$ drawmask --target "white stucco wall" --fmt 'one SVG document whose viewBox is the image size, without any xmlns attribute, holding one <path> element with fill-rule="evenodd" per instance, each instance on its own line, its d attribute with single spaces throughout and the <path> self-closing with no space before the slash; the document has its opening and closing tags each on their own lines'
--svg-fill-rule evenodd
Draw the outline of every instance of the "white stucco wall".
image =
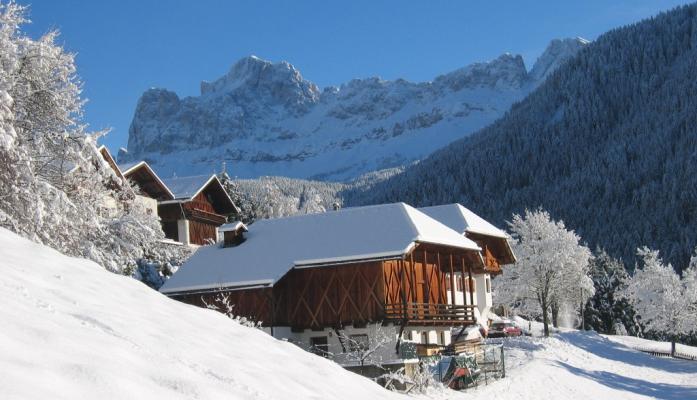
<svg viewBox="0 0 697 400">
<path fill-rule="evenodd" d="M 379 339 L 384 343 L 371 359 L 382 364 L 399 363 L 403 362 L 395 352 L 400 327 L 391 324 L 384 327 L 380 324 L 370 324 L 363 328 L 357 328 L 350 326 L 340 330 L 341 334 L 347 336 L 364 334 L 368 336 L 369 346 L 373 347 Z M 311 330 L 307 329 L 302 332 L 292 332 L 289 327 L 273 327 L 273 334 L 275 338 L 291 342 L 306 350 L 310 350 L 311 337 L 327 337 L 328 351 L 333 355 L 333 359 L 340 364 L 347 366 L 357 364 L 357 360 L 351 358 L 343 349 L 337 333 L 332 329 L 326 328 L 322 330 Z M 433 344 L 448 345 L 451 341 L 451 327 L 445 327 L 433 328 L 409 327 L 403 332 L 402 342 L 412 342 L 418 344 Z M 264 329 L 270 334 L 272 329 Z"/>
<path fill-rule="evenodd" d="M 189 221 L 184 219 L 181 219 L 177 221 L 178 233 L 179 242 L 184 243 L 182 244 L 188 245 L 190 244 L 189 225 Z"/>
<path fill-rule="evenodd" d="M 477 306 L 479 313 L 479 323 L 486 325 L 492 305 L 493 305 L 491 290 L 487 290 L 487 280 L 489 283 L 488 287 L 491 288 L 491 278 L 489 274 L 477 274 L 473 276 L 476 283 L 476 292 Z"/>
</svg>

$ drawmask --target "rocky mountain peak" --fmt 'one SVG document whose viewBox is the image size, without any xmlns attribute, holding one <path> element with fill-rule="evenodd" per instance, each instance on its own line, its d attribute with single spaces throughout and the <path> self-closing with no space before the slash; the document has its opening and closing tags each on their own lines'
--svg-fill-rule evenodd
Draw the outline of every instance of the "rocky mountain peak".
<svg viewBox="0 0 697 400">
<path fill-rule="evenodd" d="M 578 51 L 587 45 L 589 41 L 579 37 L 574 38 L 558 39 L 552 40 L 542 54 L 535 63 L 529 74 L 531 79 L 538 81 L 544 80 L 547 76 L 567 60 L 576 55 Z"/>
<path fill-rule="evenodd" d="M 295 104 L 313 103 L 318 100 L 320 92 L 315 84 L 304 79 L 300 73 L 294 66 L 287 62 L 272 63 L 252 55 L 241 59 L 233 65 L 227 74 L 212 82 L 201 81 L 201 96 L 215 96 L 229 94 L 250 94 L 256 97 L 268 96 L 282 103 Z"/>
<path fill-rule="evenodd" d="M 531 78 L 521 56 L 506 53 L 488 62 L 475 63 L 425 82 L 410 82 L 403 79 L 385 80 L 378 77 L 356 79 L 321 92 L 316 85 L 305 79 L 295 67 L 287 62 L 270 62 L 251 55 L 239 60 L 221 77 L 211 82 L 201 82 L 201 95 L 180 98 L 173 92 L 162 89 L 152 89 L 145 92 L 138 103 L 129 133 L 128 151 L 119 161 L 148 159 L 157 170 L 165 175 L 207 173 L 217 168 L 223 160 L 234 167 L 236 176 L 282 175 L 306 178 L 340 180 L 353 178 L 367 172 L 406 165 L 466 135 L 482 128 L 505 113 L 513 103 L 520 100 L 542 82 Z M 534 69 L 536 76 L 542 77 L 573 54 L 578 45 L 573 42 L 554 40 Z"/>
<path fill-rule="evenodd" d="M 448 87 L 454 91 L 458 91 L 464 88 L 486 87 L 491 88 L 518 88 L 524 83 L 527 73 L 523 58 L 519 55 L 513 55 L 508 52 L 491 61 L 476 63 L 454 71 L 444 75 L 439 76 L 433 81 L 437 85 L 443 85 Z"/>
</svg>

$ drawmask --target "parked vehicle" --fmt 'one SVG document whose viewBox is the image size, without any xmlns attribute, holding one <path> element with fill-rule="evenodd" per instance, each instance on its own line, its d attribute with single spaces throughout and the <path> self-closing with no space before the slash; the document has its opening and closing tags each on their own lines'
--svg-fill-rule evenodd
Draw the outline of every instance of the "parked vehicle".
<svg viewBox="0 0 697 400">
<path fill-rule="evenodd" d="M 488 337 L 501 337 L 522 336 L 522 330 L 511 321 L 503 321 L 501 322 L 494 322 L 491 326 L 488 331 Z"/>
</svg>

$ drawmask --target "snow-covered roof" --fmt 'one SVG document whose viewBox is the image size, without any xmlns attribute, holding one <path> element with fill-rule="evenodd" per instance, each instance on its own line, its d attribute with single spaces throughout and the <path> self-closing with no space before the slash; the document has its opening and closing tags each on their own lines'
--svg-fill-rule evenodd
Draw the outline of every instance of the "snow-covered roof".
<svg viewBox="0 0 697 400">
<path fill-rule="evenodd" d="M 245 231 L 248 231 L 248 227 L 243 223 L 239 221 L 235 221 L 230 223 L 224 224 L 219 227 L 219 231 L 222 232 L 232 231 L 236 231 L 241 228 Z"/>
<path fill-rule="evenodd" d="M 137 161 L 139 162 L 123 163 L 118 164 L 118 168 L 125 174 L 129 172 L 130 172 L 137 167 L 147 163 L 144 161 Z"/>
<path fill-rule="evenodd" d="M 119 164 L 118 166 L 124 177 L 128 178 L 130 174 L 142 167 L 146 169 L 153 178 L 171 198 L 174 198 L 174 195 L 168 186 L 164 184 L 162 180 L 146 161 L 139 161 L 139 162 Z"/>
<path fill-rule="evenodd" d="M 163 179 L 163 181 L 172 192 L 174 195 L 175 199 L 179 199 L 194 198 L 211 180 L 218 179 L 213 175 L 200 175 L 196 176 L 176 177 Z"/>
<path fill-rule="evenodd" d="M 346 263 L 353 261 L 398 258 L 410 252 L 417 242 L 436 244 L 460 249 L 480 251 L 477 244 L 405 203 L 388 204 L 344 209 L 322 213 L 258 221 L 249 226 L 245 242 L 238 246 L 225 248 L 215 245 L 201 247 L 165 284 L 160 290 L 166 293 L 214 288 L 273 284 L 294 267 L 311 266 Z"/>
<path fill-rule="evenodd" d="M 463 234 L 467 232 L 502 238 L 507 238 L 510 236 L 505 232 L 497 228 L 493 225 L 465 207 L 457 203 L 443 205 L 419 208 L 419 211 L 442 223 L 452 229 Z"/>
</svg>

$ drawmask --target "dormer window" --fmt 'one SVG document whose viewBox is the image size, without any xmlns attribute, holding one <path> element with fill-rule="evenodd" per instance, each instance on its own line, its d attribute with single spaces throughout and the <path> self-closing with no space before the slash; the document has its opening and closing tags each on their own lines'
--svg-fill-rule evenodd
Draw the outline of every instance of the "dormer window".
<svg viewBox="0 0 697 400">
<path fill-rule="evenodd" d="M 234 247 L 239 245 L 246 240 L 244 233 L 248 231 L 247 226 L 243 223 L 238 221 L 236 222 L 230 223 L 222 225 L 219 229 L 223 236 L 223 247 Z"/>
</svg>

